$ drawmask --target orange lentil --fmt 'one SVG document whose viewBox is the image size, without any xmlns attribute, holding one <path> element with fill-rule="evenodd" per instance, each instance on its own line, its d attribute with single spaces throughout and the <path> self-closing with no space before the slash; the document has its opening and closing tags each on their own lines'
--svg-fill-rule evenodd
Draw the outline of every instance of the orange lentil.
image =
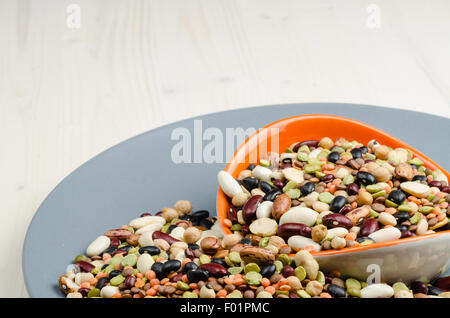
<svg viewBox="0 0 450 318">
<path fill-rule="evenodd" d="M 134 293 L 133 298 L 143 298 L 143 296 L 139 294 L 135 294 Z"/>
<path fill-rule="evenodd" d="M 135 276 L 138 278 L 143 278 L 144 276 L 142 273 L 138 272 L 138 274 L 137 272 Z"/>
<path fill-rule="evenodd" d="M 228 277 L 224 279 L 224 283 L 228 285 L 229 285 L 233 284 L 233 279 L 229 277 Z"/>
<path fill-rule="evenodd" d="M 146 293 L 147 296 L 152 296 L 156 295 L 157 291 L 155 290 L 157 289 L 151 288 L 147 290 Z"/>
<path fill-rule="evenodd" d="M 164 261 L 164 258 L 162 257 L 158 257 L 155 262 L 160 262 Z"/>
<path fill-rule="evenodd" d="M 323 298 L 331 298 L 331 295 L 328 293 L 324 292 L 320 294 L 320 297 Z"/>
<path fill-rule="evenodd" d="M 347 161 L 351 159 L 352 158 L 348 155 L 343 155 L 341 158 L 342 160 Z"/>
<path fill-rule="evenodd" d="M 186 283 L 188 283 L 188 279 L 186 274 L 182 276 L 182 281 Z"/>
<path fill-rule="evenodd" d="M 288 283 L 288 280 L 285 278 L 283 278 L 279 280 L 278 283 L 280 286 L 285 285 L 289 284 Z"/>
<path fill-rule="evenodd" d="M 444 198 L 446 195 L 447 194 L 443 192 L 440 192 L 436 193 L 436 196 L 440 199 Z"/>
<path fill-rule="evenodd" d="M 356 233 L 352 232 L 350 232 L 345 236 L 345 240 L 352 241 L 354 241 L 356 238 Z"/>
<path fill-rule="evenodd" d="M 99 272 L 96 276 L 97 280 L 98 279 L 105 277 L 108 277 L 108 274 L 103 272 Z"/>
<path fill-rule="evenodd" d="M 362 188 L 358 190 L 358 192 L 359 194 L 367 192 L 367 190 Z"/>
<path fill-rule="evenodd" d="M 358 170 L 360 171 L 367 172 L 368 171 L 367 168 L 363 167 L 362 167 Z"/>
<path fill-rule="evenodd" d="M 91 284 L 87 281 L 80 284 L 81 289 L 82 288 L 90 288 Z"/>
<path fill-rule="evenodd" d="M 192 260 L 188 258 L 184 258 L 186 259 L 183 259 L 181 263 L 182 267 L 183 269 L 184 267 L 187 263 L 188 263 L 192 261 Z"/>
<path fill-rule="evenodd" d="M 435 207 L 433 211 L 433 213 L 437 214 L 441 213 L 441 211 L 440 207 Z"/>
<path fill-rule="evenodd" d="M 334 169 L 334 165 L 332 164 L 325 164 L 323 165 L 322 166 L 322 170 L 330 170 Z"/>
<path fill-rule="evenodd" d="M 420 200 L 422 204 L 424 204 L 428 203 L 428 200 L 424 198 L 423 198 Z"/>
<path fill-rule="evenodd" d="M 327 161 L 327 158 L 323 157 L 324 158 L 320 158 L 319 160 L 325 162 Z"/>
<path fill-rule="evenodd" d="M 152 287 L 160 284 L 160 283 L 159 279 L 155 278 L 153 279 L 151 279 L 150 282 L 149 282 Z"/>
<path fill-rule="evenodd" d="M 394 208 L 390 207 L 391 208 L 386 208 L 385 211 L 387 213 L 391 214 L 391 215 L 396 213 L 398 211 Z"/>
<path fill-rule="evenodd" d="M 444 220 L 446 217 L 447 216 L 443 213 L 440 213 L 437 217 L 437 219 L 439 222 Z"/>
<path fill-rule="evenodd" d="M 337 187 L 336 189 L 336 185 L 332 184 L 329 189 L 329 192 L 333 194 L 334 192 L 335 194 Z"/>
<path fill-rule="evenodd" d="M 190 283 L 189 286 L 191 289 L 197 289 L 198 287 L 197 283 Z"/>
<path fill-rule="evenodd" d="M 421 203 L 419 199 L 413 196 L 409 196 L 411 197 L 408 197 L 408 201 L 409 200 L 412 202 L 417 204 L 418 205 L 422 204 Z"/>
<path fill-rule="evenodd" d="M 91 278 L 89 281 L 90 286 L 91 285 L 95 285 L 98 281 L 98 279 L 94 277 L 95 278 Z"/>
<path fill-rule="evenodd" d="M 222 289 L 218 291 L 216 295 L 218 297 L 226 297 L 227 295 L 227 291 L 224 289 Z"/>
<path fill-rule="evenodd" d="M 280 285 L 280 290 L 283 291 L 288 291 L 292 288 L 288 285 L 282 285 L 281 287 Z"/>
<path fill-rule="evenodd" d="M 115 270 L 120 270 L 121 268 L 121 263 L 116 263 L 118 264 L 115 264 L 114 268 L 115 266 Z"/>
<path fill-rule="evenodd" d="M 138 278 L 135 283 L 134 286 L 137 288 L 142 288 L 145 284 L 143 280 L 139 278 Z"/>
<path fill-rule="evenodd" d="M 177 272 L 172 272 L 174 273 L 170 273 L 167 277 L 168 279 L 172 279 L 175 275 L 179 275 L 178 274 Z"/>
<path fill-rule="evenodd" d="M 113 295 L 112 294 L 111 298 L 122 298 L 121 294 L 119 293 L 117 293 Z"/>
<path fill-rule="evenodd" d="M 152 280 L 152 279 L 156 278 L 156 274 L 153 270 L 149 270 L 145 273 L 145 277 L 146 276 L 148 280 Z"/>
<path fill-rule="evenodd" d="M 392 188 L 393 187 L 393 183 L 390 179 L 387 183 L 389 186 L 390 187 Z"/>
<path fill-rule="evenodd" d="M 310 245 L 306 246 L 305 246 L 304 250 L 305 250 L 309 252 L 310 252 L 314 251 L 314 247 Z"/>
<path fill-rule="evenodd" d="M 391 187 L 387 187 L 389 186 L 385 187 L 384 189 L 387 195 L 388 194 L 391 192 Z"/>
<path fill-rule="evenodd" d="M 105 261 L 111 259 L 111 255 L 108 253 L 104 253 L 102 257 L 103 260 Z"/>
<path fill-rule="evenodd" d="M 319 181 L 319 179 L 315 177 L 311 178 L 308 180 L 313 183 L 318 183 Z"/>
<path fill-rule="evenodd" d="M 264 290 L 272 295 L 275 293 L 275 288 L 272 286 L 266 286 Z"/>
<path fill-rule="evenodd" d="M 270 280 L 267 278 L 263 278 L 261 281 L 261 285 L 265 287 L 270 286 Z"/>
<path fill-rule="evenodd" d="M 443 202 L 441 203 L 440 204 L 440 208 L 446 209 L 449 205 L 449 203 L 447 202 Z"/>
<path fill-rule="evenodd" d="M 428 182 L 434 181 L 433 180 L 431 175 L 428 175 L 427 178 Z"/>
<path fill-rule="evenodd" d="M 170 281 L 169 278 L 165 278 L 161 280 L 161 284 L 164 284 Z"/>
<path fill-rule="evenodd" d="M 338 179 L 334 179 L 331 183 L 335 185 L 338 185 L 342 183 L 342 180 L 337 178 Z"/>
<path fill-rule="evenodd" d="M 427 220 L 428 219 L 431 219 L 437 216 L 436 215 L 435 213 L 430 213 L 426 215 Z"/>
<path fill-rule="evenodd" d="M 239 286 L 245 283 L 246 281 L 246 280 L 240 277 L 241 278 L 235 278 L 233 282 L 234 285 Z"/>
</svg>

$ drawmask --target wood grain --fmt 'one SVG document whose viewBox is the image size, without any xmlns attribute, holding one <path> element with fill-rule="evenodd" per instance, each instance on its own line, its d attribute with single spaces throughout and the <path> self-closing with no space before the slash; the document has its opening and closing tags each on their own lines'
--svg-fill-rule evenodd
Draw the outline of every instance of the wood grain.
<svg viewBox="0 0 450 318">
<path fill-rule="evenodd" d="M 381 29 L 367 28 L 367 1 L 231 0 L 2 0 L 0 7 L 0 222 L 5 228 L 2 251 L 0 296 L 27 296 L 21 270 L 21 252 L 26 229 L 37 208 L 52 189 L 69 173 L 96 154 L 132 136 L 167 123 L 206 113 L 264 104 L 303 102 L 339 102 L 362 103 L 421 111 L 450 117 L 450 43 L 447 38 L 450 33 L 450 1 L 386 0 L 376 2 L 381 10 Z M 66 8 L 71 3 L 78 3 L 81 9 L 81 29 L 71 29 L 66 26 Z"/>
</svg>

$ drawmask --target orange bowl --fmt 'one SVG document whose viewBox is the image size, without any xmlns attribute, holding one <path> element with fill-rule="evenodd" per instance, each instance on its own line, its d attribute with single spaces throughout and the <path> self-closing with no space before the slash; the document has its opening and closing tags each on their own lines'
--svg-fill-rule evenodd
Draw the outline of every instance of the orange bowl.
<svg viewBox="0 0 450 318">
<path fill-rule="evenodd" d="M 259 130 L 248 138 L 235 152 L 224 170 L 229 173 L 235 178 L 250 164 L 258 164 L 259 154 L 263 154 L 262 149 L 279 153 L 293 144 L 305 140 L 319 140 L 326 136 L 334 140 L 341 137 L 367 144 L 370 140 L 375 139 L 381 144 L 394 148 L 404 148 L 410 150 L 414 156 L 423 161 L 425 166 L 433 170 L 439 169 L 450 179 L 449 174 L 440 166 L 423 154 L 402 141 L 377 128 L 353 119 L 331 115 L 319 114 L 315 115 L 303 115 L 286 118 L 270 124 Z M 311 253 L 319 259 L 322 257 L 342 255 L 355 252 L 362 252 L 384 247 L 392 247 L 400 244 L 415 243 L 422 241 L 430 241 L 438 237 L 446 242 L 450 240 L 450 230 L 440 232 L 385 242 L 374 243 L 369 245 L 352 247 L 339 250 L 332 250 L 315 252 Z M 222 228 L 225 234 L 231 234 L 229 228 L 225 226 L 223 222 L 230 207 L 229 199 L 219 187 L 216 202 L 217 214 Z M 450 251 L 448 251 L 446 261 L 450 256 Z M 450 249 L 450 244 L 446 249 Z"/>
</svg>

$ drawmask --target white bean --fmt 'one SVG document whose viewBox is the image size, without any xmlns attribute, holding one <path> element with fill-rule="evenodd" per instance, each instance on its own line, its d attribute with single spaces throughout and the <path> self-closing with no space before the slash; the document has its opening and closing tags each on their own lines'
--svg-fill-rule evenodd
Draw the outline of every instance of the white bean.
<svg viewBox="0 0 450 318">
<path fill-rule="evenodd" d="M 388 225 L 395 226 L 397 223 L 397 221 L 394 216 L 386 212 L 382 212 L 379 214 L 378 221 L 384 225 Z"/>
<path fill-rule="evenodd" d="M 399 239 L 401 237 L 401 233 L 399 229 L 395 227 L 391 227 L 387 228 L 384 228 L 370 234 L 369 238 L 373 239 L 376 242 L 381 242 Z"/>
<path fill-rule="evenodd" d="M 145 253 L 139 256 L 136 266 L 140 273 L 145 273 L 149 270 L 150 270 L 154 262 L 154 260 L 152 256 L 147 253 Z"/>
<path fill-rule="evenodd" d="M 272 170 L 268 168 L 258 165 L 252 171 L 252 175 L 260 180 L 268 182 L 270 181 L 270 177 L 272 173 Z"/>
<path fill-rule="evenodd" d="M 372 284 L 360 290 L 361 296 L 361 298 L 389 298 L 393 296 L 394 294 L 394 289 L 390 286 L 386 284 Z"/>
<path fill-rule="evenodd" d="M 426 233 L 428 229 L 428 221 L 427 223 L 426 219 L 423 219 L 418 222 L 416 232 L 417 235 L 421 235 L 426 234 Z"/>
<path fill-rule="evenodd" d="M 116 294 L 120 293 L 119 288 L 116 286 L 106 286 L 101 289 L 100 296 L 103 298 L 110 298 L 115 294 Z"/>
<path fill-rule="evenodd" d="M 171 236 L 177 239 L 182 240 L 183 240 L 185 229 L 183 227 L 177 226 L 179 227 L 174 228 L 170 233 Z"/>
<path fill-rule="evenodd" d="M 136 231 L 136 234 L 142 234 L 146 232 L 151 232 L 158 231 L 164 226 L 159 223 L 153 223 L 144 226 L 140 228 Z"/>
<path fill-rule="evenodd" d="M 303 236 L 297 235 L 293 236 L 291 236 L 288 240 L 288 245 L 293 249 L 297 251 L 303 249 L 308 246 L 312 246 L 314 249 L 314 251 L 319 251 L 321 250 L 321 246 L 317 243 L 315 242 L 311 239 Z"/>
<path fill-rule="evenodd" d="M 140 236 L 138 241 L 141 247 L 149 246 L 154 245 L 153 238 L 152 240 L 153 231 L 147 231 Z"/>
<path fill-rule="evenodd" d="M 129 224 L 131 226 L 136 229 L 139 229 L 147 225 L 152 224 L 161 224 L 162 227 L 166 222 L 166 221 L 163 217 L 157 216 L 143 216 L 145 217 L 140 217 L 132 220 Z"/>
<path fill-rule="evenodd" d="M 258 207 L 256 211 L 256 216 L 258 219 L 261 218 L 269 218 L 272 214 L 273 206 L 273 202 L 271 201 L 263 201 Z"/>
<path fill-rule="evenodd" d="M 90 257 L 99 255 L 110 246 L 110 239 L 107 237 L 102 235 L 95 239 L 88 247 L 86 251 L 86 254 Z"/>
<path fill-rule="evenodd" d="M 229 197 L 231 198 L 238 193 L 242 193 L 243 192 L 239 183 L 228 173 L 224 171 L 220 171 L 217 176 L 218 181 L 219 185 L 224 193 Z"/>
<path fill-rule="evenodd" d="M 250 224 L 249 228 L 252 233 L 256 235 L 263 236 L 263 237 L 272 236 L 276 234 L 278 227 L 278 225 L 276 221 L 272 219 L 268 218 L 258 218 Z"/>
<path fill-rule="evenodd" d="M 309 208 L 297 206 L 297 207 L 292 208 L 282 215 L 279 221 L 279 225 L 283 225 L 285 223 L 302 223 L 308 226 L 313 226 L 316 221 L 319 214 L 315 211 Z"/>
</svg>

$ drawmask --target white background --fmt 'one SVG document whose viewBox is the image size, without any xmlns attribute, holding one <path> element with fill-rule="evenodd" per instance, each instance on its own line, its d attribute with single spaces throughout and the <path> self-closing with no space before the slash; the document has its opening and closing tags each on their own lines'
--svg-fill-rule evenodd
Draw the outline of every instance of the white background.
<svg viewBox="0 0 450 318">
<path fill-rule="evenodd" d="M 2 230 L 0 296 L 27 296 L 21 270 L 22 243 L 30 220 L 44 198 L 65 176 L 96 154 L 134 135 L 171 122 L 197 115 L 230 109 L 276 103 L 307 102 L 340 102 L 361 103 L 420 111 L 450 117 L 450 2 L 445 0 L 362 1 L 296 0 L 101 0 L 0 0 L 0 223 Z M 81 9 L 81 29 L 67 28 L 67 5 L 77 2 Z M 367 9 L 370 3 L 377 3 L 381 16 L 381 28 L 370 28 L 374 12 Z"/>
</svg>

